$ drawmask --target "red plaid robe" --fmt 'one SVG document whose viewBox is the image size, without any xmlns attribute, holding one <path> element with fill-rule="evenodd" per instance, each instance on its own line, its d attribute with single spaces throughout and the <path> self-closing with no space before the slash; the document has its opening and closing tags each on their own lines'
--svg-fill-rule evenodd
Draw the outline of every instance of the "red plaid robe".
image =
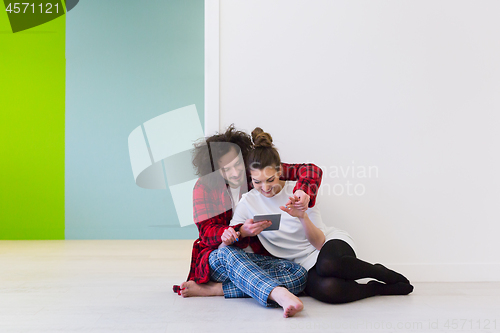
<svg viewBox="0 0 500 333">
<path fill-rule="evenodd" d="M 206 283 L 210 281 L 209 254 L 221 244 L 221 237 L 223 233 L 229 226 L 232 216 L 232 205 L 230 196 L 227 189 L 228 185 L 222 181 L 218 186 L 210 187 L 198 180 L 193 189 L 193 213 L 195 221 L 203 221 L 196 223 L 199 230 L 199 237 L 193 244 L 191 267 L 187 280 L 193 280 L 197 283 Z M 282 173 L 281 180 L 297 181 L 294 191 L 301 189 L 310 196 L 309 207 L 313 207 L 315 203 L 317 191 L 320 185 L 322 176 L 322 172 L 320 168 L 313 164 L 288 164 L 282 163 Z M 250 245 L 254 252 L 259 254 L 270 255 L 262 245 L 257 237 L 247 237 L 233 244 L 241 248 L 245 248 Z M 251 181 L 248 177 L 249 191 L 251 188 Z M 215 216 L 212 212 L 224 212 Z M 237 231 L 242 224 L 234 227 Z"/>
</svg>

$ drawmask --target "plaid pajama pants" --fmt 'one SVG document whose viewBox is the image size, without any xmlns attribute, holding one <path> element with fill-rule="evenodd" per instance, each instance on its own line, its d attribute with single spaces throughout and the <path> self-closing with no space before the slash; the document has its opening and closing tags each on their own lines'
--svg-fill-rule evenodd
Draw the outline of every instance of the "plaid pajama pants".
<svg viewBox="0 0 500 333">
<path fill-rule="evenodd" d="M 287 288 L 292 294 L 297 294 L 304 290 L 306 285 L 307 271 L 304 267 L 291 261 L 272 257 L 244 252 L 243 250 L 232 246 L 228 246 L 212 251 L 209 257 L 210 273 L 211 280 L 217 282 L 222 282 L 223 289 L 225 298 L 251 297 L 255 299 L 264 306 L 276 306 L 276 303 L 268 300 L 269 295 L 274 288 L 280 286 Z"/>
</svg>

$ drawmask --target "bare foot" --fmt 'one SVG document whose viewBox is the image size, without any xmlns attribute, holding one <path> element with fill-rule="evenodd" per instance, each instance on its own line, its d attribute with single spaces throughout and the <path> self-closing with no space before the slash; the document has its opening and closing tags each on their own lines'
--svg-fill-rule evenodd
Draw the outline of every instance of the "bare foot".
<svg viewBox="0 0 500 333">
<path fill-rule="evenodd" d="M 281 306 L 282 306 L 284 310 L 283 317 L 288 318 L 286 317 L 291 317 L 303 310 L 303 304 L 301 300 L 297 297 L 291 293 L 284 287 L 277 287 L 272 290 L 269 296 L 270 299 L 277 302 Z"/>
<path fill-rule="evenodd" d="M 210 282 L 203 284 L 198 284 L 191 280 L 182 283 L 180 287 L 181 287 L 180 293 L 182 297 L 196 297 L 203 296 L 201 297 L 214 296 L 223 296 L 222 283 Z"/>
</svg>

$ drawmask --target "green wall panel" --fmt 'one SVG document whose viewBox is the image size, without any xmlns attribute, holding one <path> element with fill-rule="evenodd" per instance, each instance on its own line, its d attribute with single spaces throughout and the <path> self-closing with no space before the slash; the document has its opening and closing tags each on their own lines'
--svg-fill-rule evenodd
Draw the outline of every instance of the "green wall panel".
<svg viewBox="0 0 500 333">
<path fill-rule="evenodd" d="M 65 15 L 37 27 L 16 33 L 12 33 L 7 14 L 2 3 L 0 15 L 0 170 L 1 177 L 0 190 L 0 239 L 64 239 L 64 137 L 65 105 Z"/>
</svg>

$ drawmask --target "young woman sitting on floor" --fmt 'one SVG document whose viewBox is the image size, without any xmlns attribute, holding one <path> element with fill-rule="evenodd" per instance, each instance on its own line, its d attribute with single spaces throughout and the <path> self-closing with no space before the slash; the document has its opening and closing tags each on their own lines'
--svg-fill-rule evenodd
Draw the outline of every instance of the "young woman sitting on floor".
<svg viewBox="0 0 500 333">
<path fill-rule="evenodd" d="M 332 227 L 326 227 L 316 206 L 303 211 L 296 208 L 293 204 L 296 199 L 293 195 L 293 182 L 280 180 L 281 164 L 279 153 L 273 145 L 271 136 L 257 127 L 252 133 L 254 148 L 248 155 L 247 166 L 250 170 L 252 182 L 254 188 L 243 196 L 234 213 L 231 225 L 243 223 L 259 214 L 267 214 L 282 213 L 280 229 L 275 231 L 263 231 L 258 236 L 265 249 L 275 257 L 288 259 L 300 264 L 308 270 L 307 282 L 305 292 L 312 297 L 325 303 L 346 303 L 377 295 L 406 295 L 412 292 L 413 288 L 406 277 L 380 264 L 371 264 L 356 257 L 353 240 L 346 232 Z M 238 241 L 242 241 L 242 236 L 232 228 L 228 228 L 222 236 L 223 246 L 231 245 Z M 355 280 L 363 278 L 374 278 L 366 284 L 357 283 Z M 292 204 L 284 206 L 290 200 Z"/>
</svg>

